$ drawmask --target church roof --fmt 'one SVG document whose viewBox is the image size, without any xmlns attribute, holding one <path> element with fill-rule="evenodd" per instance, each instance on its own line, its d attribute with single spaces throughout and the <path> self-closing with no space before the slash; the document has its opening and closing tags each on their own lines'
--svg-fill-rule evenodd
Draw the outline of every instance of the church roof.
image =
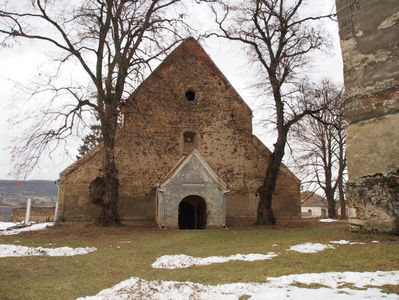
<svg viewBox="0 0 399 300">
<path fill-rule="evenodd" d="M 303 191 L 305 192 L 301 192 L 301 206 L 310 207 L 327 207 L 327 200 L 323 197 L 313 192 L 309 191 Z"/>
<path fill-rule="evenodd" d="M 191 152 L 183 156 L 171 170 L 161 181 L 160 183 L 161 187 L 162 188 L 168 185 L 179 173 L 185 166 L 191 162 L 194 157 L 201 163 L 204 168 L 215 182 L 220 185 L 223 189 L 227 189 L 227 186 L 217 175 L 205 160 L 200 153 L 195 147 Z"/>
</svg>

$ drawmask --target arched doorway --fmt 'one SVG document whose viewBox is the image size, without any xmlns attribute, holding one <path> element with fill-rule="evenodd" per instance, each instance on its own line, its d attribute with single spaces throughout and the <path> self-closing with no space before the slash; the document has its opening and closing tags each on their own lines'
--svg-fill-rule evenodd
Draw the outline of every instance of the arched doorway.
<svg viewBox="0 0 399 300">
<path fill-rule="evenodd" d="M 182 199 L 179 205 L 178 214 L 178 221 L 179 229 L 206 229 L 206 204 L 205 200 L 201 197 L 196 195 L 192 195 L 186 197 Z"/>
</svg>

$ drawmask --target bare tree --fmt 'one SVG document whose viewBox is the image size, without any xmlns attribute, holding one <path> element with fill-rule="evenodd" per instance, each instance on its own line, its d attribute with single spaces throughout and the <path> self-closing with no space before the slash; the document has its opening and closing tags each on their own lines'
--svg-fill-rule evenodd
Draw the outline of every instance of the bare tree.
<svg viewBox="0 0 399 300">
<path fill-rule="evenodd" d="M 33 127 L 23 145 L 15 148 L 17 167 L 24 172 L 30 171 L 37 163 L 44 150 L 54 146 L 72 134 L 74 128 L 86 118 L 85 111 L 93 114 L 100 122 L 104 156 L 103 170 L 104 174 L 105 194 L 101 204 L 101 211 L 96 222 L 102 225 L 116 225 L 121 223 L 117 208 L 119 180 L 114 156 L 115 136 L 118 126 L 118 116 L 126 100 L 135 101 L 130 96 L 145 75 L 151 61 L 158 59 L 183 38 L 179 34 L 179 28 L 187 28 L 183 15 L 169 9 L 175 9 L 181 0 L 78 0 L 74 1 L 26 0 L 25 2 L 17 1 L 3 1 L 0 5 L 0 45 L 6 45 L 19 40 L 35 40 L 43 43 L 44 48 L 52 48 L 57 51 L 59 64 L 54 74 L 42 82 L 41 87 L 34 90 L 31 95 L 39 94 L 52 100 L 41 118 L 41 122 Z M 72 64 L 78 64 L 88 79 L 88 85 L 77 82 L 65 84 L 59 77 L 61 68 Z M 67 97 L 69 101 L 61 111 L 53 109 L 54 100 Z"/>
<path fill-rule="evenodd" d="M 292 132 L 295 142 L 293 154 L 300 174 L 302 174 L 303 179 L 302 183 L 307 187 L 315 186 L 316 189 L 322 189 L 327 200 L 328 206 L 328 216 L 331 218 L 336 218 L 336 200 L 337 193 L 340 200 L 341 215 L 342 219 L 346 217 L 346 213 L 344 193 L 344 184 L 346 172 L 345 131 L 345 125 L 343 112 L 345 99 L 343 89 L 336 86 L 328 81 L 324 81 L 320 84 L 309 87 L 304 91 L 304 98 L 312 98 L 317 104 L 322 106 L 329 103 L 329 110 L 324 110 L 317 114 L 317 118 L 306 117 L 293 128 L 295 128 Z"/>
<path fill-rule="evenodd" d="M 247 47 L 247 51 L 255 65 L 259 67 L 259 78 L 258 87 L 269 92 L 265 97 L 264 103 L 268 102 L 268 97 L 271 93 L 273 101 L 273 118 L 277 131 L 277 137 L 272 154 L 271 154 L 263 183 L 259 188 L 260 199 L 257 212 L 257 224 L 275 224 L 275 219 L 272 208 L 272 196 L 274 192 L 281 163 L 284 156 L 288 133 L 292 125 L 307 115 L 311 115 L 321 110 L 310 103 L 301 109 L 295 106 L 297 92 L 294 87 L 294 79 L 298 77 L 298 71 L 302 70 L 308 54 L 312 51 L 321 47 L 325 42 L 322 32 L 315 29 L 313 22 L 325 18 L 332 18 L 334 15 L 301 17 L 301 10 L 304 0 L 248 0 L 246 1 L 219 1 L 221 9 L 218 7 L 213 9 L 219 29 L 214 35 L 240 42 Z"/>
</svg>

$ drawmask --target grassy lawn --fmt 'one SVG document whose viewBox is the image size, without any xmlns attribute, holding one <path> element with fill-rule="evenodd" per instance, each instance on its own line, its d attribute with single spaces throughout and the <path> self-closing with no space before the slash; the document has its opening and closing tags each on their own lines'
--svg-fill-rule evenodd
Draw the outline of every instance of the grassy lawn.
<svg viewBox="0 0 399 300">
<path fill-rule="evenodd" d="M 234 226 L 227 230 L 188 231 L 160 230 L 154 227 L 139 227 L 133 223 L 124 223 L 120 228 L 101 228 L 88 223 L 59 223 L 54 227 L 43 231 L 27 232 L 12 236 L 0 236 L 0 243 L 49 248 L 66 246 L 75 247 L 97 247 L 98 251 L 89 254 L 69 257 L 20 257 L 0 258 L 0 299 L 74 299 L 80 296 L 93 295 L 135 275 L 146 280 L 165 280 L 188 281 L 209 284 L 240 282 L 264 282 L 267 276 L 277 276 L 310 272 L 314 273 L 334 271 L 380 271 L 399 270 L 399 236 L 349 233 L 346 223 L 321 223 L 313 221 L 286 221 L 272 228 L 260 228 L 249 226 Z M 279 255 L 271 260 L 250 262 L 234 261 L 225 263 L 171 270 L 154 269 L 150 266 L 158 257 L 167 254 L 183 254 L 201 257 L 217 255 L 224 256 L 240 253 L 266 253 L 274 252 Z M 314 254 L 308 254 L 286 251 L 292 245 L 307 242 L 328 243 L 328 241 L 342 239 L 365 242 L 365 245 L 335 245 L 335 249 L 330 249 Z M 388 287 L 391 292 L 399 293 L 399 287 Z M 381 243 L 370 243 L 376 239 Z"/>
</svg>

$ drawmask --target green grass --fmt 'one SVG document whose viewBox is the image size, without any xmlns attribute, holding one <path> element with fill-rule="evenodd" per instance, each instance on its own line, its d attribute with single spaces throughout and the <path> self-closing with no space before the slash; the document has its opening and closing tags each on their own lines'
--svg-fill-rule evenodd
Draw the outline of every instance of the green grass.
<svg viewBox="0 0 399 300">
<path fill-rule="evenodd" d="M 346 224 L 340 223 L 321 224 L 315 223 L 299 228 L 292 226 L 278 226 L 274 228 L 260 228 L 250 227 L 227 230 L 187 231 L 168 230 L 164 231 L 154 228 L 140 228 L 131 223 L 127 223 L 118 228 L 104 228 L 85 223 L 61 223 L 45 231 L 28 232 L 12 236 L 0 236 L 0 243 L 6 243 L 38 247 L 59 247 L 63 246 L 80 247 L 97 247 L 99 251 L 86 255 L 67 257 L 30 257 L 0 258 L 0 299 L 74 299 L 80 296 L 93 295 L 122 281 L 134 276 L 149 280 L 166 280 L 189 281 L 207 284 L 215 284 L 237 282 L 265 282 L 267 277 L 310 272 L 399 270 L 399 238 L 395 236 L 367 234 L 356 234 L 348 232 Z M 239 253 L 266 253 L 273 251 L 280 255 L 271 260 L 250 262 L 234 261 L 225 263 L 171 270 L 153 269 L 151 265 L 157 257 L 167 254 L 183 254 L 201 257 L 216 255 L 227 256 Z M 361 241 L 366 245 L 335 245 L 336 249 L 330 249 L 314 254 L 304 254 L 285 250 L 293 245 L 305 242 L 318 242 L 323 243 L 341 239 Z M 399 294 L 397 286 L 386 286 L 386 290 Z M 372 240 L 380 240 L 379 244 L 371 243 Z"/>
</svg>

